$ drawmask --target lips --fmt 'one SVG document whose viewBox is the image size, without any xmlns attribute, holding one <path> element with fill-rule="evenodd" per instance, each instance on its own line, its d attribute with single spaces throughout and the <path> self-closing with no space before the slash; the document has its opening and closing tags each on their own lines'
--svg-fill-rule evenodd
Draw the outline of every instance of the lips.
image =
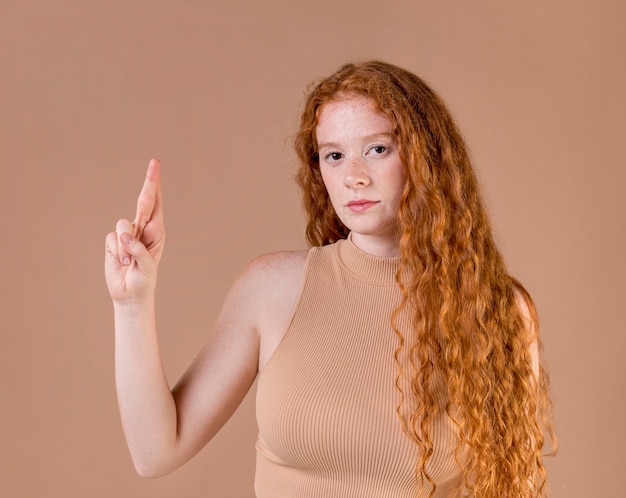
<svg viewBox="0 0 626 498">
<path fill-rule="evenodd" d="M 354 212 L 361 212 L 366 210 L 377 204 L 380 201 L 375 201 L 367 199 L 361 199 L 357 200 L 350 201 L 347 205 L 347 207 Z"/>
</svg>

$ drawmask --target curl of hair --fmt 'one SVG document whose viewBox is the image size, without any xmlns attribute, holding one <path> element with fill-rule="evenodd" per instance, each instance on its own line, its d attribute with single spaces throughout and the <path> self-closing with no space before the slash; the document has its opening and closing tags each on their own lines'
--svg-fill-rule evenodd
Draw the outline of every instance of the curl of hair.
<svg viewBox="0 0 626 498">
<path fill-rule="evenodd" d="M 324 245 L 346 237 L 349 232 L 334 212 L 321 177 L 315 132 L 321 105 L 353 94 L 371 97 L 379 111 L 389 117 L 407 179 L 398 214 L 398 226 L 401 266 L 396 277 L 404 298 L 390 319 L 400 342 L 394 359 L 398 367 L 397 385 L 402 399 L 397 411 L 407 433 L 417 444 L 421 455 L 415 467 L 418 478 L 431 484 L 430 496 L 434 495 L 434 482 L 426 470 L 429 457 L 433 454 L 432 423 L 443 410 L 454 422 L 460 435 L 454 456 L 463 474 L 463 485 L 473 496 L 488 498 L 548 496 L 547 476 L 543 461 L 544 438 L 547 433 L 556 452 L 556 439 L 551 420 L 552 411 L 547 374 L 541 365 L 535 365 L 532 350 L 540 347 L 536 310 L 527 290 L 509 274 L 497 248 L 464 140 L 440 97 L 416 75 L 388 63 L 375 61 L 347 65 L 317 84 L 308 94 L 294 146 L 301 162 L 297 180 L 302 189 L 304 206 L 308 217 L 306 233 L 310 245 Z M 396 318 L 402 309 L 411 311 L 412 330 L 399 331 Z M 410 392 L 402 392 L 400 378 L 409 379 Z M 402 405 L 411 402 L 408 413 Z"/>
</svg>

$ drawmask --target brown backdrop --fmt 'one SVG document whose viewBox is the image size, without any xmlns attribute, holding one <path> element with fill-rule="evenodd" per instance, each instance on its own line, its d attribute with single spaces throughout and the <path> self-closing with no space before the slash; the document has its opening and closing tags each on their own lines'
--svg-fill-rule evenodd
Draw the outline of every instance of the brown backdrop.
<svg viewBox="0 0 626 498">
<path fill-rule="evenodd" d="M 159 321 L 164 361 L 169 378 L 174 382 L 194 355 L 211 327 L 224 293 L 246 261 L 270 250 L 304 247 L 303 222 L 293 178 L 295 160 L 290 143 L 304 89 L 309 81 L 330 73 L 345 61 L 381 58 L 418 72 L 442 94 L 458 120 L 472 149 L 501 246 L 514 273 L 528 286 L 538 302 L 553 383 L 562 453 L 550 463 L 554 497 L 621 496 L 624 437 L 622 427 L 626 419 L 623 302 L 625 223 L 623 193 L 626 184 L 622 137 L 626 131 L 626 73 L 624 59 L 626 4 L 616 1 L 388 1 L 345 0 L 232 2 L 141 0 L 26 2 L 3 0 L 0 4 L 1 297 L 1 398 L 0 495 L 8 497 L 252 497 L 255 429 L 253 395 L 249 396 L 232 420 L 201 454 L 170 477 L 145 481 L 134 475 L 119 423 L 114 393 L 112 314 L 102 275 L 103 237 L 119 216 L 132 216 L 147 161 L 153 155 L 162 159 L 168 242 L 159 284 Z"/>
</svg>

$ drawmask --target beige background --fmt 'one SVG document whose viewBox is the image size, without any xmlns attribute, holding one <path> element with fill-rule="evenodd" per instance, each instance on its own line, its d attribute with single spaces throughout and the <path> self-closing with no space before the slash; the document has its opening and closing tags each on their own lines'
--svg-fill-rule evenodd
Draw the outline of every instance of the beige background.
<svg viewBox="0 0 626 498">
<path fill-rule="evenodd" d="M 172 382 L 180 375 L 207 335 L 227 288 L 246 262 L 263 251 L 304 247 L 303 221 L 293 177 L 295 160 L 290 143 L 304 89 L 311 80 L 329 74 L 345 61 L 379 58 L 401 65 L 423 76 L 445 99 L 460 123 L 475 158 L 500 244 L 514 273 L 528 286 L 538 303 L 552 376 L 561 452 L 550 464 L 554 497 L 622 497 L 625 405 L 624 249 L 626 222 L 623 195 L 626 179 L 623 149 L 626 126 L 625 3 L 618 1 L 398 1 L 342 0 L 294 1 L 34 1 L 0 1 L 0 118 L 1 324 L 0 497 L 251 497 L 253 484 L 255 428 L 253 396 L 249 396 L 229 424 L 199 456 L 170 477 L 146 481 L 135 476 L 121 433 L 114 394 L 112 313 L 102 274 L 103 239 L 118 217 L 131 216 L 149 157 L 162 159 L 168 240 L 159 286 L 159 321 L 165 367 Z"/>
</svg>

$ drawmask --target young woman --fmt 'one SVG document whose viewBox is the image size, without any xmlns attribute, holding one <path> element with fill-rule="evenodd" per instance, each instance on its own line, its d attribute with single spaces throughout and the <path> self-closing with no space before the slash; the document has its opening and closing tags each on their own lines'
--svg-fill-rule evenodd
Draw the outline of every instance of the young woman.
<svg viewBox="0 0 626 498">
<path fill-rule="evenodd" d="M 228 419 L 258 376 L 257 409 L 258 424 L 256 494 L 262 497 L 406 497 L 427 496 L 526 497 L 547 495 L 546 474 L 542 459 L 545 429 L 553 440 L 547 379 L 539 361 L 536 311 L 528 293 L 508 272 L 494 242 L 465 145 L 443 102 L 420 78 L 402 69 L 379 61 L 346 66 L 320 83 L 308 94 L 295 144 L 301 163 L 298 177 L 308 218 L 309 251 L 271 253 L 254 260 L 235 282 L 224 303 L 213 334 L 177 385 L 171 390 L 163 374 L 157 340 L 154 303 L 157 270 L 165 239 L 158 161 L 151 160 L 134 221 L 120 220 L 106 239 L 106 276 L 115 311 L 117 391 L 125 434 L 138 473 L 157 477 L 176 469 L 202 448 Z"/>
</svg>

